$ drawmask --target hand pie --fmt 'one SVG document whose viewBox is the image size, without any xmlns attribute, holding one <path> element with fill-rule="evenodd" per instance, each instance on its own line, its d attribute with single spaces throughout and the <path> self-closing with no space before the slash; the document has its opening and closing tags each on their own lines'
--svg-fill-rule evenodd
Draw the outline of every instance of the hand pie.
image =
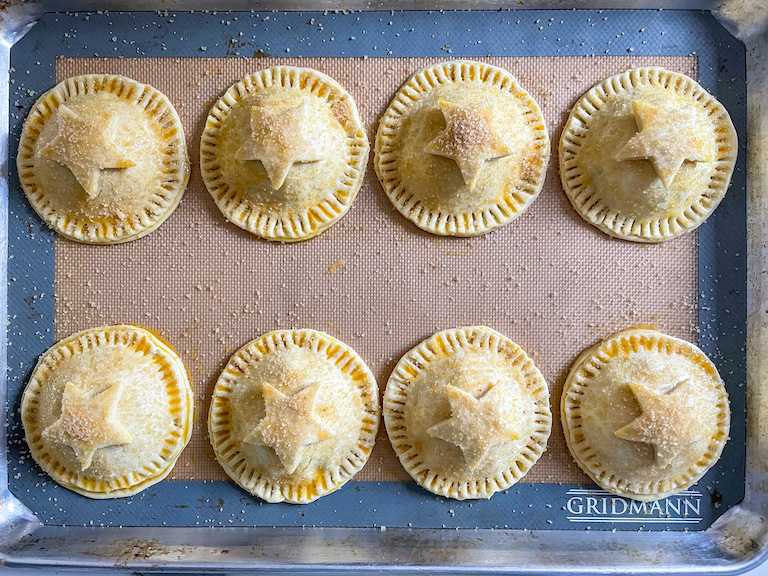
<svg viewBox="0 0 768 576">
<path fill-rule="evenodd" d="M 547 384 L 539 371 L 521 348 L 510 340 L 492 329 L 480 326 L 440 331 L 401 357 L 389 379 L 384 396 L 384 418 L 389 439 L 403 466 L 419 485 L 436 494 L 461 500 L 491 497 L 497 491 L 507 489 L 522 478 L 545 450 L 552 426 Z"/>
<path fill-rule="evenodd" d="M 687 342 L 666 335 L 651 328 L 637 327 L 620 332 L 584 351 L 575 362 L 566 380 L 561 403 L 562 422 L 568 447 L 579 466 L 601 487 L 618 495 L 642 501 L 653 501 L 673 495 L 693 485 L 716 463 L 728 438 L 730 415 L 727 391 L 715 367 L 699 348 Z"/>
<path fill-rule="evenodd" d="M 210 111 L 202 137 L 200 154 L 201 172 L 207 188 L 225 217 L 236 225 L 264 239 L 290 242 L 310 239 L 339 220 L 350 208 L 360 188 L 368 159 L 369 144 L 353 98 L 330 77 L 311 69 L 280 66 L 261 71 L 246 77 L 228 89 Z"/>
<path fill-rule="evenodd" d="M 270 332 L 252 341 L 234 354 L 220 375 L 215 386 L 208 419 L 209 435 L 217 459 L 229 476 L 245 490 L 269 502 L 309 503 L 341 487 L 364 466 L 372 450 L 379 423 L 378 387 L 368 367 L 351 347 L 321 332 L 306 329 Z"/>
<path fill-rule="evenodd" d="M 564 191 L 574 207 L 585 220 L 611 236 L 639 242 L 662 242 L 690 231 L 701 225 L 715 209 L 726 194 L 737 157 L 737 135 L 726 109 L 698 84 L 686 76 L 655 67 L 633 69 L 607 79 L 587 92 L 574 106 L 563 130 L 559 145 L 560 174 Z"/>
<path fill-rule="evenodd" d="M 77 241 L 98 244 L 118 243 L 137 239 L 156 229 L 175 209 L 181 200 L 189 179 L 189 162 L 183 129 L 175 109 L 164 95 L 152 87 L 121 76 L 84 75 L 66 79 L 38 99 L 24 124 L 17 156 L 17 168 L 22 187 L 31 205 L 44 221 L 60 234 Z"/>
<path fill-rule="evenodd" d="M 379 179 L 388 197 L 400 213 L 424 230 L 438 235 L 461 236 L 477 236 L 504 225 L 520 215 L 537 196 L 542 187 L 549 157 L 550 145 L 544 120 L 536 103 L 508 72 L 490 65 L 471 61 L 455 61 L 430 66 L 414 74 L 397 93 L 381 119 L 376 137 L 374 166 Z"/>
<path fill-rule="evenodd" d="M 135 326 L 117 325 L 86 330 L 60 341 L 43 354 L 33 372 L 22 396 L 21 413 L 27 442 L 34 460 L 59 484 L 82 495 L 97 499 L 125 497 L 135 494 L 160 481 L 168 475 L 191 436 L 193 417 L 193 396 L 185 366 L 172 349 L 149 331 Z"/>
</svg>

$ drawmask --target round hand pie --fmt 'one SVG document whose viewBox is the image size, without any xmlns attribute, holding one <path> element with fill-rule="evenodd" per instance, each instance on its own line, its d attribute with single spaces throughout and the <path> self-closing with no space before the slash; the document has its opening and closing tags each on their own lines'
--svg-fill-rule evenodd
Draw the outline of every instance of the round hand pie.
<svg viewBox="0 0 768 576">
<path fill-rule="evenodd" d="M 398 92 L 382 117 L 376 137 L 374 166 L 379 179 L 390 200 L 403 215 L 421 228 L 434 234 L 456 236 L 477 236 L 504 225 L 520 215 L 537 196 L 542 187 L 549 157 L 550 145 L 544 120 L 536 103 L 508 72 L 493 66 L 473 61 L 454 61 L 430 66 L 414 74 Z"/>
<path fill-rule="evenodd" d="M 311 69 L 280 66 L 268 69 L 247 76 L 227 90 L 210 111 L 202 137 L 200 154 L 201 170 L 207 189 L 226 218 L 240 227 L 264 239 L 290 242 L 312 238 L 339 220 L 350 208 L 360 188 L 368 158 L 369 144 L 352 97 L 330 77 Z"/>
<path fill-rule="evenodd" d="M 662 499 L 688 488 L 700 479 L 719 458 L 728 437 L 730 414 L 727 392 L 715 366 L 696 346 L 652 329 L 639 327 L 620 332 L 584 351 L 575 362 L 566 380 L 561 401 L 562 422 L 568 447 L 579 466 L 601 487 L 616 494 L 643 501 Z"/>
<path fill-rule="evenodd" d="M 189 179 L 189 162 L 183 129 L 175 109 L 164 95 L 152 87 L 121 76 L 84 75 L 66 79 L 38 99 L 24 124 L 17 156 L 17 167 L 21 184 L 33 208 L 48 225 L 61 234 L 73 240 L 98 244 L 118 243 L 137 239 L 151 232 L 170 216 L 180 202 Z"/>
<path fill-rule="evenodd" d="M 230 477 L 245 490 L 269 502 L 309 503 L 341 487 L 364 466 L 372 450 L 379 423 L 378 387 L 368 367 L 351 347 L 321 332 L 305 329 L 270 332 L 249 343 L 233 355 L 215 385 L 208 421 L 210 439 L 217 459 Z"/>
<path fill-rule="evenodd" d="M 494 330 L 484 327 L 466 327 L 438 332 L 404 355 L 398 363 L 388 381 L 384 397 L 384 417 L 389 438 L 404 468 L 421 486 L 436 494 L 456 499 L 487 498 L 519 481 L 545 451 L 551 428 L 551 417 L 547 384 L 538 369 L 520 347 Z"/>
<path fill-rule="evenodd" d="M 584 219 L 609 235 L 638 242 L 662 242 L 695 229 L 712 213 L 726 194 L 737 157 L 737 135 L 728 113 L 720 103 L 689 77 L 660 68 L 651 67 L 634 69 L 607 79 L 587 92 L 574 106 L 563 130 L 559 145 L 560 177 L 566 194 L 574 207 Z"/>
<path fill-rule="evenodd" d="M 86 330 L 60 341 L 43 354 L 33 372 L 22 396 L 21 409 L 22 421 L 32 457 L 57 483 L 87 497 L 99 499 L 131 496 L 160 481 L 168 475 L 192 435 L 193 395 L 184 365 L 173 350 L 150 332 L 136 326 L 118 325 Z"/>
</svg>

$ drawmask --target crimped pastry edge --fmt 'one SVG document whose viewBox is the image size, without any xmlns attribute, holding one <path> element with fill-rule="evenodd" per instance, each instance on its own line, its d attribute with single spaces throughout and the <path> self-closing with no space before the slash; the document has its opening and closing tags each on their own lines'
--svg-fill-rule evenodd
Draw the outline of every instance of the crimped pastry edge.
<svg viewBox="0 0 768 576">
<path fill-rule="evenodd" d="M 547 384 L 537 367 L 521 347 L 505 336 L 493 329 L 485 326 L 468 326 L 440 331 L 423 341 L 403 355 L 390 375 L 384 394 L 383 411 L 386 430 L 393 448 L 406 472 L 422 487 L 435 494 L 459 500 L 489 498 L 497 492 L 508 488 L 524 477 L 545 451 L 551 431 L 552 417 L 549 404 L 549 392 Z M 404 425 L 400 423 L 403 419 L 402 408 L 406 403 L 409 390 L 412 386 L 407 374 L 425 370 L 436 350 L 459 348 L 465 343 L 475 343 L 476 338 L 483 338 L 482 344 L 490 348 L 511 345 L 523 362 L 530 365 L 530 372 L 540 386 L 535 392 L 537 411 L 537 427 L 524 450 L 518 455 L 509 469 L 481 482 L 462 481 L 420 467 L 419 451 L 414 448 Z"/>
<path fill-rule="evenodd" d="M 665 334 L 652 327 L 639 326 L 620 331 L 584 350 L 573 363 L 565 382 L 561 399 L 561 420 L 567 446 L 577 465 L 600 487 L 615 494 L 641 501 L 653 501 L 665 498 L 688 488 L 697 482 L 718 460 L 727 441 L 730 427 L 730 413 L 728 395 L 723 382 L 716 368 L 709 358 L 696 346 L 686 341 Z M 590 466 L 578 454 L 569 424 L 575 404 L 570 396 L 571 392 L 579 384 L 574 382 L 582 366 L 589 358 L 602 351 L 604 347 L 615 340 L 623 338 L 631 340 L 633 337 L 654 339 L 676 345 L 677 349 L 686 348 L 700 355 L 711 367 L 719 382 L 720 401 L 724 403 L 724 420 L 717 430 L 723 437 L 703 466 L 693 467 L 687 471 L 687 477 L 680 479 L 667 479 L 648 484 L 643 491 L 630 489 L 621 485 L 621 479 L 605 481 L 602 475 Z M 657 484 L 657 492 L 650 492 L 650 484 Z"/>
<path fill-rule="evenodd" d="M 191 438 L 193 428 L 194 408 L 194 397 L 186 368 L 177 353 L 166 343 L 151 331 L 138 326 L 119 324 L 86 329 L 76 333 L 56 343 L 43 354 L 38 361 L 23 392 L 20 411 L 26 440 L 34 460 L 52 479 L 62 486 L 84 496 L 94 499 L 111 499 L 132 496 L 159 482 L 169 475 L 179 457 Z M 186 415 L 181 418 L 184 424 L 183 432 L 172 446 L 171 453 L 163 459 L 162 466 L 155 461 L 155 471 L 133 483 L 125 478 L 118 482 L 115 488 L 110 488 L 107 482 L 91 479 L 86 475 L 61 467 L 64 471 L 59 473 L 51 468 L 50 462 L 42 461 L 43 452 L 37 445 L 42 441 L 34 442 L 30 441 L 30 403 L 34 401 L 43 384 L 35 379 L 38 370 L 44 368 L 52 355 L 61 355 L 63 349 L 67 349 L 70 354 L 74 353 L 69 345 L 79 345 L 82 350 L 82 340 L 91 343 L 90 337 L 98 338 L 106 333 L 125 334 L 129 340 L 122 339 L 123 343 L 136 343 L 144 339 L 166 356 L 174 373 L 178 378 L 178 398 Z M 116 342 L 111 338 L 106 341 L 100 343 Z M 75 478 L 71 479 L 73 473 Z"/>
<path fill-rule="evenodd" d="M 175 211 L 182 199 L 190 177 L 190 165 L 183 128 L 177 112 L 167 97 L 157 89 L 124 76 L 99 74 L 86 74 L 67 78 L 42 95 L 35 103 L 24 122 L 17 157 L 17 170 L 22 187 L 32 207 L 44 222 L 60 234 L 74 241 L 90 244 L 116 244 L 139 239 L 158 228 Z M 159 121 L 165 118 L 164 125 L 170 125 L 173 132 L 168 148 L 173 152 L 168 153 L 166 179 L 170 198 L 163 198 L 164 202 L 155 204 L 163 210 L 159 217 L 152 221 L 145 212 L 134 216 L 125 228 L 116 228 L 107 224 L 94 223 L 89 219 L 78 219 L 46 209 L 45 192 L 38 183 L 34 174 L 35 157 L 34 150 L 41 128 L 60 105 L 79 95 L 103 91 L 99 87 L 107 87 L 108 91 L 129 102 L 144 105 L 145 109 L 151 110 L 153 118 Z"/>
<path fill-rule="evenodd" d="M 379 394 L 375 378 L 363 359 L 349 346 L 326 333 L 310 329 L 277 330 L 266 333 L 249 342 L 233 354 L 222 371 L 215 385 L 209 410 L 208 425 L 209 438 L 218 462 L 233 481 L 246 491 L 270 503 L 285 502 L 296 504 L 307 504 L 339 489 L 361 470 L 367 461 L 374 446 L 380 418 Z M 225 376 L 238 360 L 248 364 L 249 358 L 258 361 L 259 357 L 288 346 L 288 339 L 293 344 L 301 346 L 308 342 L 316 350 L 328 350 L 335 362 L 343 370 L 349 373 L 359 370 L 365 377 L 365 383 L 358 386 L 361 396 L 368 394 L 371 398 L 366 404 L 365 413 L 361 419 L 360 435 L 357 446 L 335 470 L 324 470 L 324 474 L 313 482 L 271 483 L 258 474 L 258 470 L 253 465 L 238 472 L 235 468 L 245 461 L 245 457 L 240 458 L 239 442 L 231 439 L 231 431 L 225 407 L 228 403 L 229 389 Z"/>
<path fill-rule="evenodd" d="M 606 79 L 589 90 L 575 104 L 561 133 L 558 149 L 560 179 L 565 193 L 577 213 L 586 221 L 610 236 L 635 242 L 656 243 L 672 239 L 698 228 L 715 210 L 727 192 L 735 165 L 738 149 L 738 138 L 730 116 L 726 109 L 694 80 L 683 74 L 674 72 L 658 67 L 642 67 L 629 70 Z M 713 162 L 717 167 L 712 171 L 722 173 L 714 189 L 711 183 L 709 189 L 714 190 L 713 198 L 704 202 L 701 195 L 698 202 L 679 214 L 663 219 L 642 223 L 607 208 L 602 202 L 590 203 L 592 196 L 589 186 L 580 186 L 580 174 L 573 174 L 578 170 L 577 153 L 580 148 L 579 138 L 589 127 L 589 119 L 607 97 L 619 91 L 645 83 L 652 83 L 650 79 L 659 84 L 673 81 L 673 86 L 681 86 L 695 95 L 697 100 L 703 100 L 717 109 L 718 115 L 728 133 L 727 141 L 723 145 L 729 150 Z"/>
</svg>

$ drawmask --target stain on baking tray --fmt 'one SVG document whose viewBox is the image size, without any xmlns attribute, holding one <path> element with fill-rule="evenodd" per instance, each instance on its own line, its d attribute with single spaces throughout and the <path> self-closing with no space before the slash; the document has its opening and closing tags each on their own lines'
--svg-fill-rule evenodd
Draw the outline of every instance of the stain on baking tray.
<svg viewBox="0 0 768 576">
<path fill-rule="evenodd" d="M 11 258 L 31 247 L 49 272 L 35 275 L 29 259 L 10 261 L 11 311 L 24 311 L 10 320 L 10 382 L 17 392 L 36 357 L 57 337 L 94 324 L 131 319 L 162 332 L 194 368 L 197 433 L 174 470 L 174 482 L 160 483 L 141 498 L 112 503 L 108 515 L 100 503 L 77 504 L 30 465 L 17 427 L 11 430 L 12 485 L 46 522 L 61 523 L 75 512 L 104 525 L 131 519 L 141 524 L 214 525 L 254 524 L 343 525 L 424 525 L 458 527 L 562 527 L 565 487 L 554 483 L 583 484 L 586 479 L 568 456 L 556 419 L 548 452 L 520 485 L 488 502 L 447 502 L 410 488 L 382 430 L 373 457 L 354 484 L 298 512 L 289 507 L 264 505 L 230 486 L 215 462 L 204 432 L 207 402 L 215 378 L 229 352 L 259 333 L 277 327 L 314 326 L 351 343 L 372 366 L 381 387 L 399 356 L 427 335 L 450 324 L 488 323 L 521 343 L 543 368 L 556 404 L 568 366 L 582 347 L 629 323 L 651 322 L 684 339 L 698 339 L 697 275 L 710 280 L 704 301 L 715 307 L 722 273 L 696 269 L 697 244 L 693 234 L 667 246 L 637 248 L 647 266 L 641 270 L 626 248 L 585 227 L 559 189 L 553 157 L 544 191 L 527 213 L 506 228 L 472 241 L 436 239 L 419 231 L 394 212 L 370 171 L 355 205 L 337 226 L 307 244 L 287 247 L 260 242 L 223 221 L 194 169 L 190 187 L 177 213 L 154 234 L 137 243 L 94 251 L 55 239 L 44 229 L 27 238 L 24 223 L 37 221 L 26 204 L 12 195 Z M 357 100 L 371 140 L 380 114 L 397 87 L 417 68 L 432 61 L 451 58 L 511 54 L 553 45 L 552 53 L 572 55 L 557 61 L 516 56 L 488 60 L 509 69 L 541 104 L 553 144 L 568 110 L 579 94 L 610 72 L 651 61 L 694 75 L 698 62 L 714 62 L 711 46 L 694 43 L 714 36 L 726 51 L 729 42 L 707 15 L 660 13 L 656 22 L 635 26 L 631 14 L 521 12 L 492 18 L 471 14 L 420 13 L 409 19 L 400 14 L 160 14 L 53 15 L 46 18 L 14 49 L 11 94 L 15 131 L 37 95 L 53 84 L 53 55 L 59 55 L 58 76 L 94 71 L 123 73 L 157 85 L 177 105 L 194 159 L 208 106 L 233 82 L 255 69 L 297 61 L 273 56 L 318 53 L 328 56 L 368 55 L 359 59 L 305 58 L 300 64 L 318 67 L 345 85 Z M 676 26 L 690 35 L 677 40 L 691 49 L 673 57 L 652 56 L 666 29 Z M 405 500 L 423 513 L 406 521 L 377 503 L 383 497 Z M 732 505 L 732 494 L 719 487 L 706 502 L 713 510 L 721 494 L 719 514 Z M 610 275 L 585 262 L 584 253 L 604 255 Z M 707 330 L 723 330 L 716 317 L 705 316 Z M 643 54 L 606 59 L 575 54 Z M 157 36 L 141 43 L 132 38 L 148 30 Z M 189 270 L 182 261 L 211 262 Z M 724 344 L 713 336 L 708 346 L 717 350 Z M 170 56 L 159 61 L 129 58 L 146 56 Z M 713 475 L 708 485 L 720 485 L 720 476 Z M 53 270 L 56 274 L 56 302 L 53 298 Z M 387 53 L 403 58 L 370 58 Z M 569 79 L 555 87 L 552 78 Z M 372 299 L 384 292 L 388 301 Z"/>
</svg>

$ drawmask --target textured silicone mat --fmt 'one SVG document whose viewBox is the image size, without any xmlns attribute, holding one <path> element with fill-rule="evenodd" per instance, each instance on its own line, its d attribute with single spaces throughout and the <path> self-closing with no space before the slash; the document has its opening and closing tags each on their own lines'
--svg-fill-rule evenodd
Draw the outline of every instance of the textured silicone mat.
<svg viewBox="0 0 768 576">
<path fill-rule="evenodd" d="M 570 364 L 585 345 L 633 323 L 648 323 L 683 339 L 696 340 L 697 247 L 695 234 L 654 247 L 613 240 L 582 221 L 562 193 L 554 160 L 549 167 L 544 190 L 526 213 L 501 230 L 473 239 L 438 238 L 418 230 L 393 209 L 376 178 L 371 162 L 355 206 L 341 222 L 314 240 L 290 246 L 260 241 L 223 220 L 196 169 L 180 209 L 157 231 L 141 241 L 102 249 L 56 239 L 56 339 L 91 326 L 131 321 L 156 329 L 179 350 L 192 373 L 197 407 L 193 439 L 174 468 L 173 480 L 227 480 L 212 453 L 206 427 L 209 399 L 219 372 L 233 351 L 265 331 L 280 328 L 310 327 L 326 331 L 354 347 L 369 364 L 382 389 L 394 364 L 404 352 L 439 329 L 484 323 L 511 337 L 529 352 L 551 386 L 553 414 L 557 414 L 562 386 Z M 199 140 L 210 105 L 232 84 L 251 71 L 279 64 L 307 65 L 331 76 L 352 93 L 373 143 L 377 121 L 398 88 L 413 72 L 440 59 L 371 58 L 301 59 L 128 59 L 61 59 L 57 64 L 57 80 L 84 73 L 122 74 L 153 85 L 167 95 L 180 112 L 192 158 L 199 158 Z M 602 78 L 635 66 L 655 64 L 696 77 L 696 57 L 497 58 L 483 59 L 512 72 L 540 104 L 551 135 L 558 135 L 569 104 Z M 569 455 L 556 415 L 547 451 L 526 477 L 526 482 L 588 482 Z M 390 445 L 382 425 L 375 450 L 358 480 L 408 480 Z"/>
<path fill-rule="evenodd" d="M 64 34 L 66 48 L 54 53 L 56 79 L 87 72 L 118 73 L 149 83 L 167 94 L 180 113 L 193 161 L 192 180 L 180 208 L 158 231 L 137 242 L 111 247 L 91 247 L 54 239 L 51 264 L 55 280 L 55 306 L 37 322 L 50 342 L 85 327 L 115 322 L 136 322 L 158 331 L 177 347 L 189 367 L 196 393 L 195 434 L 170 478 L 186 482 L 166 482 L 134 499 L 146 507 L 127 514 L 122 502 L 110 504 L 109 513 L 77 498 L 77 507 L 46 505 L 24 474 L 17 473 L 23 500 L 52 521 L 76 522 L 85 517 L 111 523 L 223 524 L 233 521 L 260 524 L 285 524 L 564 527 L 599 515 L 599 505 L 618 516 L 634 512 L 580 486 L 588 482 L 569 456 L 559 424 L 559 396 L 569 364 L 583 348 L 619 329 L 637 323 L 655 324 L 668 333 L 693 341 L 702 338 L 701 267 L 720 267 L 705 228 L 702 246 L 697 246 L 698 232 L 656 247 L 612 240 L 580 220 L 560 189 L 553 155 L 543 193 L 522 216 L 504 228 L 476 239 L 442 239 L 423 233 L 395 212 L 383 193 L 370 165 L 363 188 L 349 214 L 331 229 L 310 242 L 287 246 L 261 241 L 225 222 L 204 188 L 197 166 L 199 137 L 209 107 L 233 83 L 246 74 L 278 63 L 315 67 L 343 84 L 356 100 L 372 142 L 378 118 L 397 89 L 416 69 L 440 60 L 470 56 L 508 69 L 541 105 L 555 152 L 560 129 L 575 98 L 602 78 L 634 66 L 659 65 L 696 77 L 708 38 L 707 22 L 690 13 L 690 22 L 656 21 L 651 29 L 635 27 L 637 13 L 613 13 L 615 33 L 602 32 L 606 46 L 632 28 L 640 53 L 648 31 L 663 36 L 666 25 L 687 26 L 697 38 L 663 56 L 647 53 L 640 56 L 485 57 L 465 45 L 431 39 L 428 48 L 404 39 L 411 57 L 373 57 L 389 51 L 375 44 L 360 49 L 355 40 L 374 34 L 406 34 L 424 14 L 317 15 L 93 15 L 89 18 L 109 21 L 111 33 L 48 16 L 48 33 Z M 382 430 L 370 462 L 348 488 L 296 513 L 292 507 L 262 505 L 227 482 L 202 483 L 227 478 L 214 459 L 206 435 L 207 400 L 218 372 L 232 351 L 259 334 L 275 328 L 308 327 L 324 330 L 352 345 L 369 364 L 382 387 L 400 355 L 437 330 L 466 324 L 488 324 L 525 347 L 550 383 L 554 420 L 548 451 L 511 493 L 478 504 L 447 502 L 410 485 Z M 650 525 L 677 513 L 681 522 L 663 522 L 663 527 L 701 529 L 720 513 L 718 499 L 706 497 L 711 481 L 664 510 L 637 509 L 631 523 L 609 525 L 637 529 L 640 519 Z M 297 40 L 309 54 L 356 56 L 341 58 L 275 58 L 264 55 Z M 468 14 L 440 14 L 446 39 L 476 25 Z M 512 46 L 513 33 L 502 40 L 487 32 L 475 38 L 499 54 Z M 555 13 L 561 22 L 604 22 L 602 14 Z M 534 31 L 558 22 L 540 13 L 523 18 Z M 34 293 L 30 302 L 18 301 L 17 308 L 51 306 L 50 291 L 47 296 Z M 37 231 L 35 217 L 27 214 L 19 232 L 51 237 L 47 230 Z M 536 42 L 522 53 L 555 55 L 561 48 Z M 180 489 L 201 496 L 199 504 L 177 502 Z M 725 497 L 731 505 L 744 490 L 735 480 Z M 21 452 L 19 470 L 29 470 L 17 427 L 13 436 Z M 70 502 L 72 496 L 42 479 L 43 488 Z M 730 473 L 743 465 L 725 455 L 720 465 Z M 323 45 L 344 39 L 347 53 Z M 159 26 L 166 19 L 187 21 L 187 26 Z M 203 517 L 185 512 L 201 506 L 211 514 Z M 34 362 L 30 346 L 21 368 Z M 125 57 L 98 59 L 109 50 Z M 742 380 L 732 380 L 732 398 Z M 170 41 L 178 34 L 184 49 Z M 260 510 L 255 515 L 246 508 L 256 504 Z M 39 275 L 40 291 L 49 280 Z M 323 38 L 312 38 L 320 25 Z"/>
</svg>

